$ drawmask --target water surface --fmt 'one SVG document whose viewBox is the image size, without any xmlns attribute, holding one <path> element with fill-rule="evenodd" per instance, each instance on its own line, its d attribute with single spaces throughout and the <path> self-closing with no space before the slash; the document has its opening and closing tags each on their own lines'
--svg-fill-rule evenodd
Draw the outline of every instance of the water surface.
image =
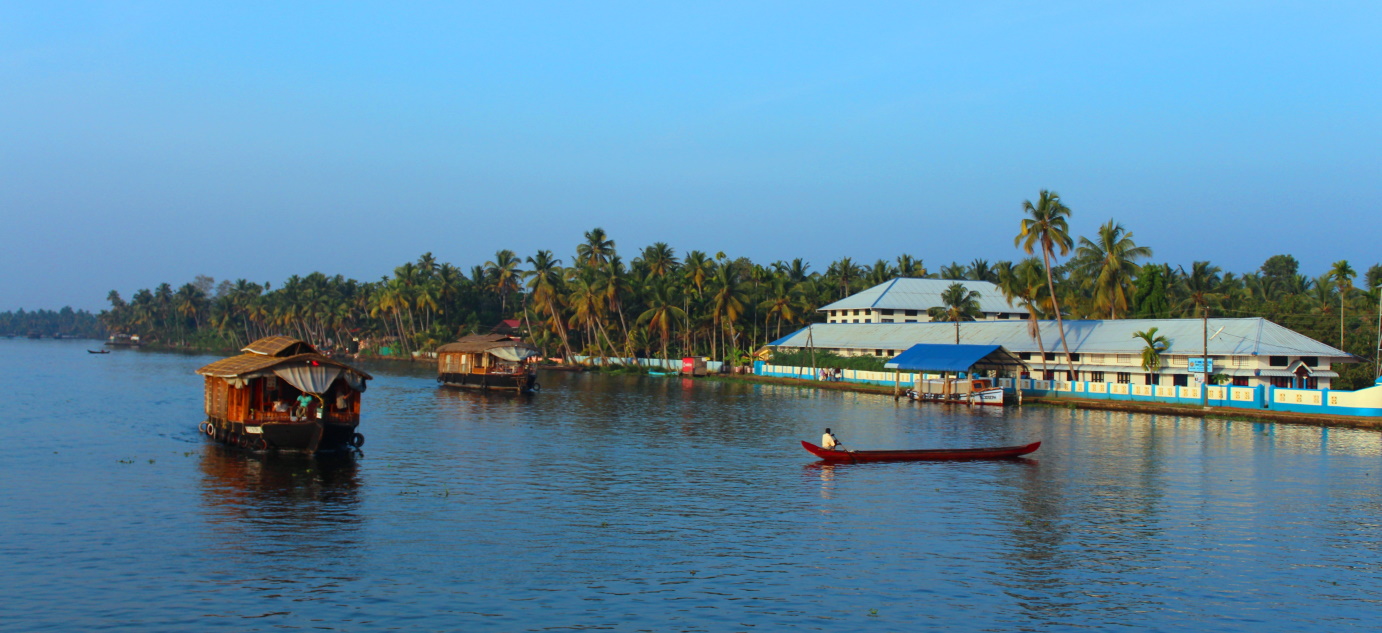
<svg viewBox="0 0 1382 633">
<path fill-rule="evenodd" d="M 374 364 L 361 429 L 368 438 L 362 455 L 346 459 L 262 458 L 210 445 L 195 431 L 202 407 L 201 380 L 191 372 L 216 357 L 123 350 L 100 356 L 85 353 L 91 342 L 0 340 L 0 443 L 0 630 L 260 631 L 493 630 L 737 631 L 742 630 L 1056 630 L 1129 627 L 1165 631 L 1374 629 L 1382 597 L 1380 437 L 1374 432 L 1035 407 L 1001 410 L 896 403 L 888 397 L 672 378 L 542 374 L 543 392 L 530 398 L 439 390 L 426 367 Z M 819 465 L 796 442 L 817 439 L 827 425 L 853 448 L 960 447 L 1045 442 L 1030 459 L 998 462 Z"/>
</svg>

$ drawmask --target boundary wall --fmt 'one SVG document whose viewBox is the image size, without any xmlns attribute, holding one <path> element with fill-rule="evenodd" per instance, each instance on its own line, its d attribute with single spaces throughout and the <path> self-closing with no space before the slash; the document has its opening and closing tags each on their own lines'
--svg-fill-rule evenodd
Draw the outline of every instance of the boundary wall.
<svg viewBox="0 0 1382 633">
<path fill-rule="evenodd" d="M 1352 416 L 1382 417 L 1382 384 L 1356 391 L 1297 389 L 1262 386 L 1208 386 L 1206 394 L 1202 394 L 1200 386 L 1143 385 L 1085 381 L 1071 382 L 1022 379 L 1020 385 L 1024 396 L 1051 398 L 1069 397 L 1090 400 L 1101 400 L 1189 405 L 1201 405 L 1203 395 L 1207 395 L 1209 405 L 1214 407 Z M 755 375 L 821 380 L 811 368 L 771 365 L 758 360 L 754 365 Z M 843 369 L 839 381 L 892 386 L 895 379 L 892 371 L 867 371 Z M 913 386 L 917 373 L 900 372 L 898 378 L 905 388 Z M 1010 395 L 1015 393 L 1014 378 L 1001 378 L 997 381 Z"/>
</svg>

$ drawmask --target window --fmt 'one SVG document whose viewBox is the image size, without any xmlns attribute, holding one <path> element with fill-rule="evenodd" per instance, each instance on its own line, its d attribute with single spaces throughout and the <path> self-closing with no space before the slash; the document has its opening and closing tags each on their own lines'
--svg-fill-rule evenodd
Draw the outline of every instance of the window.
<svg viewBox="0 0 1382 633">
<path fill-rule="evenodd" d="M 894 321 L 895 320 L 888 318 L 884 318 L 886 319 L 881 319 L 880 323 L 893 323 Z"/>
<path fill-rule="evenodd" d="M 998 314 L 997 315 L 997 319 L 1002 320 L 1007 320 L 1011 317 L 1006 313 L 1000 313 Z"/>
<path fill-rule="evenodd" d="M 913 323 L 918 322 L 914 319 L 906 319 L 905 322 L 908 323 Z"/>
<path fill-rule="evenodd" d="M 1122 365 L 1128 365 L 1133 364 L 1132 355 L 1128 354 L 1118 354 L 1117 357 L 1117 364 Z"/>
<path fill-rule="evenodd" d="M 1173 386 L 1188 386 L 1188 374 L 1174 374 L 1173 377 Z"/>
<path fill-rule="evenodd" d="M 1043 357 L 1045 361 L 1056 361 L 1056 353 L 1043 353 Z"/>
<path fill-rule="evenodd" d="M 1019 359 L 1025 361 L 1032 359 L 1032 352 L 1019 352 L 1018 355 Z"/>
<path fill-rule="evenodd" d="M 883 309 L 885 310 L 881 310 L 881 314 L 884 315 L 890 316 L 894 314 L 894 310 L 888 309 Z"/>
<path fill-rule="evenodd" d="M 1288 365 L 1288 360 L 1286 356 L 1269 356 L 1269 366 L 1274 367 L 1284 367 Z"/>
<path fill-rule="evenodd" d="M 880 349 L 876 349 L 875 351 L 875 355 L 878 356 L 883 356 L 883 354 L 884 350 Z"/>
<path fill-rule="evenodd" d="M 1069 356 L 1072 363 L 1081 361 L 1081 354 L 1077 353 L 1071 353 Z"/>
<path fill-rule="evenodd" d="M 906 310 L 905 312 L 905 316 L 917 316 L 917 311 L 915 310 Z"/>
<path fill-rule="evenodd" d="M 1130 373 L 1126 372 L 1118 372 L 1116 375 L 1116 379 L 1117 383 L 1122 384 L 1130 384 Z"/>
<path fill-rule="evenodd" d="M 1045 370 L 1043 376 L 1043 380 L 1049 381 L 1054 380 L 1055 374 L 1054 370 Z"/>
<path fill-rule="evenodd" d="M 1309 367 L 1319 367 L 1319 361 L 1318 357 L 1310 357 L 1301 357 L 1300 359 L 1302 363 Z"/>
<path fill-rule="evenodd" d="M 1095 372 L 1089 372 L 1091 382 L 1098 382 L 1100 383 L 1105 381 L 1104 372 L 1097 371 Z"/>
<path fill-rule="evenodd" d="M 1281 388 L 1291 388 L 1293 385 L 1293 378 L 1289 376 L 1274 376 L 1269 378 L 1271 386 Z"/>
<path fill-rule="evenodd" d="M 1157 374 L 1144 374 L 1144 385 L 1154 386 L 1159 385 L 1160 381 L 1160 376 Z"/>
<path fill-rule="evenodd" d="M 852 322 L 855 323 L 859 323 L 859 319 L 853 319 Z"/>
<path fill-rule="evenodd" d="M 1236 376 L 1232 378 L 1232 382 L 1233 386 L 1238 386 L 1245 387 L 1249 385 L 1249 378 L 1245 376 Z"/>
</svg>

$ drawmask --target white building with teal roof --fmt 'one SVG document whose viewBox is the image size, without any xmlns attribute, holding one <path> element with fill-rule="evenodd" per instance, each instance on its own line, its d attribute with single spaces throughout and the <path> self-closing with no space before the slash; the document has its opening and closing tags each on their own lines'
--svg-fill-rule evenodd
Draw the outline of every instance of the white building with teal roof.
<svg viewBox="0 0 1382 633">
<path fill-rule="evenodd" d="M 982 320 L 1012 320 L 1028 318 L 1025 311 L 1008 304 L 999 288 L 992 283 L 979 281 L 906 278 L 896 278 L 817 309 L 826 316 L 827 323 L 908 323 L 929 322 L 928 309 L 943 306 L 941 295 L 950 285 L 957 283 L 979 294 L 978 302 Z"/>
</svg>

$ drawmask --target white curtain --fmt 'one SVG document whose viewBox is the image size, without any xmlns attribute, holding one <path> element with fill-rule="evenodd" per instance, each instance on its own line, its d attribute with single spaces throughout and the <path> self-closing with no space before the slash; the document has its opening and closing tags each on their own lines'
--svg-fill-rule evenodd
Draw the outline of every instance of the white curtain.
<svg viewBox="0 0 1382 633">
<path fill-rule="evenodd" d="M 530 348 L 514 347 L 498 347 L 486 351 L 502 359 L 515 362 L 520 362 L 530 357 L 534 356 L 538 353 Z"/>
<path fill-rule="evenodd" d="M 325 392 L 342 370 L 338 367 L 325 365 L 300 365 L 273 369 L 275 374 L 303 392 L 315 394 L 320 394 Z"/>
</svg>

